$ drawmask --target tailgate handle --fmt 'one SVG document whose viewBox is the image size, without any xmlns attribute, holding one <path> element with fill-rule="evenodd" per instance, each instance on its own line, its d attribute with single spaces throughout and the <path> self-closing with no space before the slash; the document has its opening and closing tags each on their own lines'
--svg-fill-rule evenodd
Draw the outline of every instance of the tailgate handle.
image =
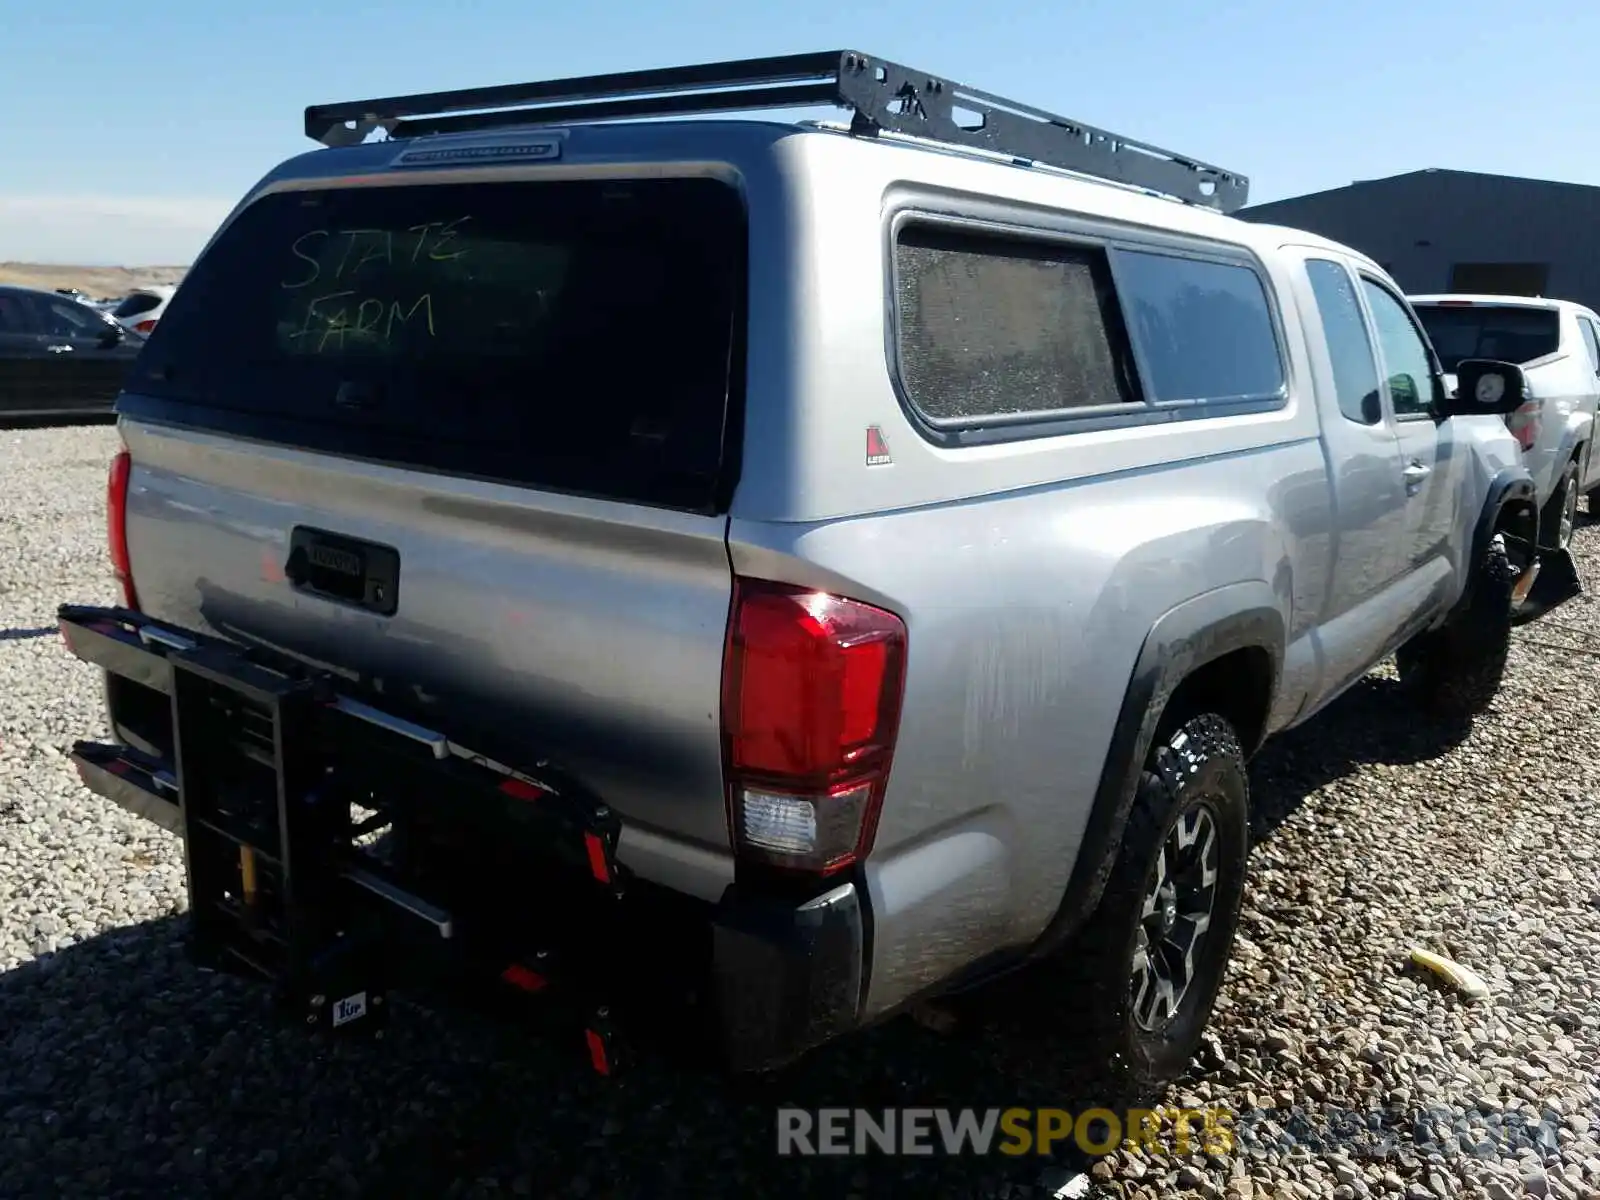
<svg viewBox="0 0 1600 1200">
<path fill-rule="evenodd" d="M 392 547 L 306 526 L 296 526 L 290 533 L 291 550 L 283 569 L 285 577 L 295 589 L 388 616 L 397 612 L 400 565 L 399 552 Z"/>
</svg>

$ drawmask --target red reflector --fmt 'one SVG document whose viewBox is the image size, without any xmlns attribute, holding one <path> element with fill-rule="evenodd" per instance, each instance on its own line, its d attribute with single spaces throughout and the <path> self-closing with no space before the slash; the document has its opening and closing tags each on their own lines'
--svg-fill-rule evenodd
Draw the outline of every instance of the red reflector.
<svg viewBox="0 0 1600 1200">
<path fill-rule="evenodd" d="M 586 1029 L 585 1036 L 593 1069 L 602 1076 L 609 1076 L 610 1068 L 604 1040 L 598 1032 L 592 1029 Z"/>
<path fill-rule="evenodd" d="M 260 577 L 264 582 L 273 583 L 281 583 L 286 581 L 286 575 L 278 561 L 277 556 L 271 549 L 263 547 L 260 554 Z"/>
<path fill-rule="evenodd" d="M 136 332 L 147 335 L 157 326 L 157 320 L 146 320 L 136 323 L 135 328 Z"/>
<path fill-rule="evenodd" d="M 504 981 L 526 992 L 536 992 L 545 988 L 549 981 L 537 973 L 519 964 L 512 964 L 503 971 L 501 976 Z"/>
<path fill-rule="evenodd" d="M 610 874 L 604 845 L 599 837 L 591 832 L 586 832 L 584 836 L 590 869 L 595 878 L 602 883 L 610 882 Z"/>
<path fill-rule="evenodd" d="M 530 801 L 538 800 L 548 793 L 547 789 L 541 788 L 516 778 L 507 778 L 499 786 L 499 790 L 514 798 Z"/>
</svg>

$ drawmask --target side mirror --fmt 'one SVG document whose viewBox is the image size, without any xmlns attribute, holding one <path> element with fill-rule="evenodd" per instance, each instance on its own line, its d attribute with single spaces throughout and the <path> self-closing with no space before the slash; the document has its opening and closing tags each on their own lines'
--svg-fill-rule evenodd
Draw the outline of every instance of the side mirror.
<svg viewBox="0 0 1600 1200">
<path fill-rule="evenodd" d="M 1466 359 L 1459 362 L 1456 372 L 1457 386 L 1454 394 L 1447 397 L 1444 405 L 1446 415 L 1510 415 L 1528 401 L 1528 384 L 1523 370 L 1514 363 L 1485 359 Z"/>
<path fill-rule="evenodd" d="M 123 342 L 127 338 L 126 330 L 119 324 L 109 323 L 98 340 L 101 347 L 109 349 Z"/>
</svg>

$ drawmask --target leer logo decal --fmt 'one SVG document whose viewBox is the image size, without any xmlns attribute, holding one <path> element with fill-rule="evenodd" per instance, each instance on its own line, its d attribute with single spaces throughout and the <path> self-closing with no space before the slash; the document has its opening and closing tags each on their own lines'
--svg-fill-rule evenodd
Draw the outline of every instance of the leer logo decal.
<svg viewBox="0 0 1600 1200">
<path fill-rule="evenodd" d="M 887 465 L 892 463 L 888 444 L 879 426 L 867 426 L 866 449 L 866 465 Z"/>
</svg>

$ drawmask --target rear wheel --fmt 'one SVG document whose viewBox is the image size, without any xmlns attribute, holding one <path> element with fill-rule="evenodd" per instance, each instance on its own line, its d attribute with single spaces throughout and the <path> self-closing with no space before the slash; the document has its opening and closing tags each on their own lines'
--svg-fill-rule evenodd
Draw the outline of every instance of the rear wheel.
<svg viewBox="0 0 1600 1200">
<path fill-rule="evenodd" d="M 1476 572 L 1468 605 L 1451 616 L 1443 627 L 1420 635 L 1401 647 L 1395 658 L 1402 683 L 1417 690 L 1426 705 L 1438 715 L 1454 718 L 1470 717 L 1485 710 L 1499 690 L 1508 656 L 1513 612 L 1513 587 L 1519 572 L 1511 562 L 1503 535 L 1497 532 Z"/>
<path fill-rule="evenodd" d="M 1223 718 L 1209 713 L 1189 719 L 1158 745 L 1141 777 L 1115 865 L 1095 914 L 1064 954 L 1075 1008 L 1083 1013 L 1082 1052 L 1090 1068 L 1138 1090 L 1163 1087 L 1185 1071 L 1198 1046 L 1226 973 L 1243 893 L 1248 847 L 1248 782 L 1236 733 Z"/>
<path fill-rule="evenodd" d="M 1576 523 L 1580 498 L 1577 463 L 1569 462 L 1563 474 L 1559 490 L 1553 498 L 1551 507 L 1553 531 L 1552 537 L 1554 548 L 1558 550 L 1569 550 Z"/>
</svg>

